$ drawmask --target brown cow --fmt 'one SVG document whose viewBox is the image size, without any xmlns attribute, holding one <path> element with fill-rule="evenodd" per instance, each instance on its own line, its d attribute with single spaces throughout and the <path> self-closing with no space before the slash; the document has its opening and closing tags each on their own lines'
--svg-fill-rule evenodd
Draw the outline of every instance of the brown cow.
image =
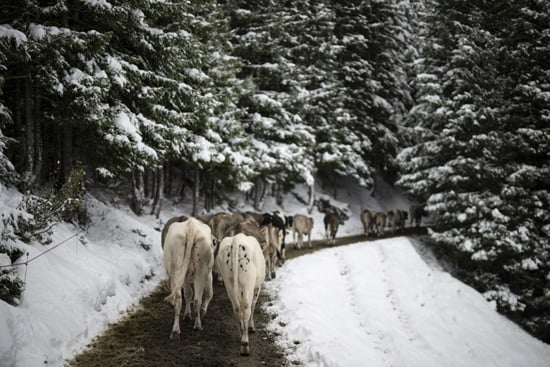
<svg viewBox="0 0 550 367">
<path fill-rule="evenodd" d="M 263 248 L 263 252 L 266 262 L 266 266 L 268 273 L 268 279 L 272 279 L 276 277 L 275 269 L 278 262 L 282 262 L 283 260 L 281 244 L 280 231 L 277 227 L 271 224 L 260 227 L 265 234 L 267 241 L 267 245 Z"/>
<path fill-rule="evenodd" d="M 266 262 L 267 274 L 269 280 L 275 277 L 275 269 L 277 262 L 283 258 L 280 240 L 280 229 L 271 223 L 265 223 L 260 227 L 254 218 L 245 214 L 243 221 L 236 223 L 227 229 L 222 237 L 231 237 L 241 233 L 255 238 L 262 247 L 264 256 Z"/>
<path fill-rule="evenodd" d="M 244 220 L 244 215 L 239 213 L 232 213 L 220 212 L 212 215 L 208 223 L 212 230 L 212 234 L 217 243 L 220 243 L 224 236 L 226 230 L 230 227 Z"/>
<path fill-rule="evenodd" d="M 336 234 L 338 230 L 340 222 L 340 219 L 338 215 L 334 213 L 329 213 L 324 216 L 325 233 L 325 238 L 327 238 L 328 242 L 329 245 L 335 243 L 335 240 Z"/>
<path fill-rule="evenodd" d="M 374 225 L 375 231 L 379 237 L 383 235 L 386 224 L 386 220 L 387 220 L 386 214 L 385 214 L 381 212 L 376 212 L 374 216 Z"/>
<path fill-rule="evenodd" d="M 374 213 L 366 209 L 361 212 L 360 218 L 363 225 L 364 231 L 364 235 L 368 237 L 371 229 L 375 225 L 374 220 Z"/>
<path fill-rule="evenodd" d="M 239 233 L 254 237 L 262 247 L 267 244 L 267 240 L 265 235 L 262 231 L 257 221 L 251 217 L 246 217 L 240 222 L 236 223 L 230 227 L 225 230 L 223 237 L 230 237 L 234 236 Z"/>
<path fill-rule="evenodd" d="M 314 223 L 313 218 L 299 214 L 295 214 L 292 220 L 293 238 L 297 248 L 300 249 L 303 245 L 303 239 L 304 235 L 308 235 L 308 244 L 310 248 L 312 247 L 311 240 L 311 234 Z M 299 237 L 296 239 L 296 235 Z"/>
<path fill-rule="evenodd" d="M 427 216 L 427 213 L 424 205 L 411 205 L 409 210 L 410 216 L 410 223 L 411 227 L 415 222 L 415 226 L 418 227 L 421 225 L 422 218 L 423 216 Z"/>
<path fill-rule="evenodd" d="M 403 230 L 405 227 L 406 221 L 408 216 L 408 212 L 398 209 L 393 209 L 389 211 L 388 210 L 387 217 L 388 225 L 391 229 L 394 234 L 397 230 Z"/>
<path fill-rule="evenodd" d="M 264 215 L 261 213 L 254 212 L 250 211 L 248 211 L 242 214 L 246 218 L 253 218 L 258 224 L 259 225 L 262 223 L 264 219 Z"/>
</svg>

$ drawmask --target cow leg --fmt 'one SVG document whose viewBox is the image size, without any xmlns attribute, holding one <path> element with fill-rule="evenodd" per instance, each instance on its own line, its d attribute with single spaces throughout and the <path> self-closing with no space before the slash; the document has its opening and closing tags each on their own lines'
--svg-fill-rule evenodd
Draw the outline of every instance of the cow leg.
<svg viewBox="0 0 550 367">
<path fill-rule="evenodd" d="M 202 330 L 201 313 L 202 306 L 202 302 L 204 291 L 205 286 L 201 280 L 196 280 L 194 283 L 194 299 L 195 317 L 194 330 Z"/>
<path fill-rule="evenodd" d="M 248 327 L 249 331 L 255 333 L 256 331 L 254 321 L 254 314 L 256 306 L 259 296 L 261 288 L 262 287 L 258 287 L 258 288 L 254 290 L 254 296 L 252 301 L 250 318 Z"/>
<path fill-rule="evenodd" d="M 182 298 L 181 289 L 179 289 L 176 293 L 175 295 L 174 302 L 175 311 L 174 320 L 172 331 L 170 337 L 170 339 L 175 339 L 173 338 L 179 339 L 180 333 L 180 320 L 179 322 L 182 305 Z"/>
<path fill-rule="evenodd" d="M 276 277 L 275 268 L 276 263 L 277 259 L 277 253 L 276 253 L 272 255 L 272 257 L 270 265 L 271 270 L 270 268 L 271 275 L 270 279 L 272 279 Z"/>
<path fill-rule="evenodd" d="M 193 292 L 192 283 L 187 283 L 187 281 L 184 285 L 184 292 L 185 306 L 184 319 L 188 319 L 187 318 L 191 319 L 192 318 L 191 309 L 191 305 L 193 301 Z"/>
<path fill-rule="evenodd" d="M 206 286 L 204 290 L 204 295 L 203 302 L 201 310 L 202 312 L 202 317 L 206 314 L 208 306 L 210 302 L 213 297 L 213 277 L 211 272 L 208 272 L 207 277 L 207 282 Z"/>
<path fill-rule="evenodd" d="M 240 320 L 241 342 L 241 355 L 246 356 L 250 355 L 249 341 L 248 332 L 248 326 L 251 313 L 250 304 L 246 304 L 244 308 L 240 313 Z"/>
<path fill-rule="evenodd" d="M 269 268 L 270 270 L 270 261 L 269 248 L 267 245 L 262 251 L 264 256 L 266 272 L 266 278 L 267 280 L 271 280 L 270 275 Z"/>
</svg>

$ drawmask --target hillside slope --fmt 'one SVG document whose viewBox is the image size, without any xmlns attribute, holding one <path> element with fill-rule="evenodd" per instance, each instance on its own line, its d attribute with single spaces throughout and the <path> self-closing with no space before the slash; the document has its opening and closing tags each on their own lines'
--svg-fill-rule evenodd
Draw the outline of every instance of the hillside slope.
<svg viewBox="0 0 550 367">
<path fill-rule="evenodd" d="M 267 284 L 268 291 L 274 300 L 266 309 L 274 317 L 268 327 L 278 335 L 277 343 L 289 352 L 289 357 L 293 363 L 309 366 L 399 366 L 438 367 L 443 366 L 478 367 L 545 367 L 550 365 L 550 346 L 532 337 L 516 325 L 498 313 L 479 293 L 421 257 L 409 239 L 404 237 L 387 239 L 328 249 L 290 260 L 279 271 L 277 279 Z"/>
</svg>

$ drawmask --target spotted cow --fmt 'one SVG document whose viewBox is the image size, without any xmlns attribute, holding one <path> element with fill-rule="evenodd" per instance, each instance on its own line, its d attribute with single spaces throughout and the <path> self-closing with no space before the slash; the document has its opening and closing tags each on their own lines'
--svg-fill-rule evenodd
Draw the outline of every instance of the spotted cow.
<svg viewBox="0 0 550 367">
<path fill-rule="evenodd" d="M 250 355 L 248 330 L 255 331 L 254 318 L 254 313 L 259 294 L 266 274 L 265 261 L 263 253 L 260 245 L 255 237 L 245 235 L 241 233 L 231 237 L 225 237 L 220 244 L 220 248 L 218 256 L 216 259 L 216 268 L 222 276 L 225 287 L 233 308 L 233 312 L 239 323 L 239 327 L 241 338 L 241 355 Z"/>
</svg>

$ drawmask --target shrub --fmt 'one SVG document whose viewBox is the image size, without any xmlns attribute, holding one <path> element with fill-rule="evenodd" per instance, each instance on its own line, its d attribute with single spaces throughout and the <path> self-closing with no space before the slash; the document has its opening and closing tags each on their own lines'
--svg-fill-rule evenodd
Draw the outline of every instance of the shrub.
<svg viewBox="0 0 550 367">
<path fill-rule="evenodd" d="M 24 289 L 24 282 L 19 278 L 15 269 L 11 268 L 2 268 L 0 271 L 0 299 L 9 303 L 13 305 L 17 305 Z"/>
<path fill-rule="evenodd" d="M 17 218 L 16 233 L 23 241 L 28 242 L 33 239 L 35 239 L 43 243 L 49 243 L 53 226 L 61 221 L 69 222 L 83 226 L 88 224 L 90 220 L 85 205 L 83 197 L 84 193 L 83 183 L 85 176 L 84 168 L 76 168 L 71 173 L 61 188 L 57 191 L 51 190 L 42 197 L 30 194 L 26 194 L 18 208 L 18 209 L 27 214 L 22 214 Z"/>
</svg>

